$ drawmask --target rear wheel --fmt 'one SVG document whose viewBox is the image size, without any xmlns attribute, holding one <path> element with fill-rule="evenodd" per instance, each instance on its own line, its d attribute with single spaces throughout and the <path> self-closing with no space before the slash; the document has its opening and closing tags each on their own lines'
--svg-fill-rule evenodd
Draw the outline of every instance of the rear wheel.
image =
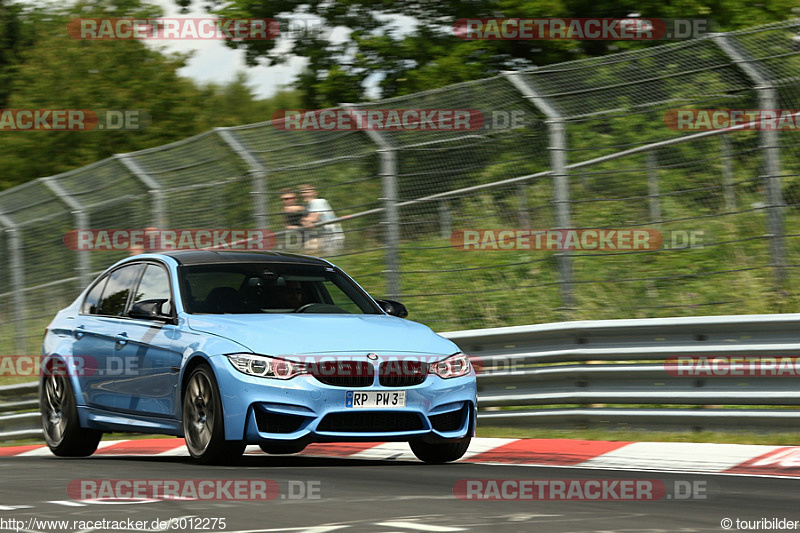
<svg viewBox="0 0 800 533">
<path fill-rule="evenodd" d="M 75 397 L 70 381 L 66 376 L 56 375 L 53 370 L 48 377 L 43 378 L 40 390 L 40 409 L 45 440 L 51 452 L 57 456 L 66 457 L 86 457 L 94 453 L 102 437 L 102 432 L 80 427 Z"/>
<path fill-rule="evenodd" d="M 432 464 L 438 464 L 450 462 L 460 459 L 466 452 L 471 440 L 471 436 L 456 440 L 431 443 L 419 440 L 410 442 L 411 449 L 415 456 L 422 461 Z"/>
<path fill-rule="evenodd" d="M 205 364 L 201 364 L 192 371 L 185 390 L 183 402 L 183 426 L 186 444 L 190 454 L 200 464 L 229 464 L 237 461 L 241 456 L 246 446 L 243 441 L 225 441 L 222 404 L 217 383 L 211 368 Z"/>
</svg>

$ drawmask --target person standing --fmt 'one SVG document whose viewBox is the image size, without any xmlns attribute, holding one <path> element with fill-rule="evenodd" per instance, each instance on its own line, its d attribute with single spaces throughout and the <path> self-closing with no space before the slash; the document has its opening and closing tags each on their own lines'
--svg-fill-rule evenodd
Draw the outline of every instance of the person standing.
<svg viewBox="0 0 800 533">
<path fill-rule="evenodd" d="M 284 225 L 286 232 L 285 238 L 286 248 L 293 248 L 302 246 L 304 240 L 302 225 L 302 220 L 306 212 L 304 206 L 298 204 L 296 193 L 290 189 L 286 188 L 281 190 L 280 195 L 282 206 L 282 211 L 284 218 Z"/>
<path fill-rule="evenodd" d="M 319 198 L 315 187 L 309 184 L 301 185 L 300 192 L 303 200 L 306 204 L 305 213 L 301 220 L 301 225 L 306 229 L 308 236 L 306 240 L 306 250 L 314 253 L 320 251 L 327 254 L 336 253 L 342 249 L 344 242 L 344 233 L 339 223 L 332 223 L 324 224 L 337 218 L 327 199 Z M 325 225 L 315 226 L 320 223 Z"/>
</svg>

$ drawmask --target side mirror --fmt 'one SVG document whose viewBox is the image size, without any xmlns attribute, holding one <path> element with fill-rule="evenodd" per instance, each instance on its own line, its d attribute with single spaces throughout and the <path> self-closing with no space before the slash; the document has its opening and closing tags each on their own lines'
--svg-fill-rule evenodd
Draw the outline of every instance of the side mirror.
<svg viewBox="0 0 800 533">
<path fill-rule="evenodd" d="M 163 304 L 167 302 L 167 299 L 154 299 L 150 300 L 144 300 L 134 303 L 131 307 L 128 313 L 129 317 L 134 318 L 152 320 L 158 320 L 171 321 L 173 317 L 163 314 L 162 309 Z"/>
<path fill-rule="evenodd" d="M 408 316 L 408 312 L 405 306 L 401 303 L 397 301 L 391 300 L 375 300 L 380 306 L 387 314 L 401 318 L 405 318 Z"/>
</svg>

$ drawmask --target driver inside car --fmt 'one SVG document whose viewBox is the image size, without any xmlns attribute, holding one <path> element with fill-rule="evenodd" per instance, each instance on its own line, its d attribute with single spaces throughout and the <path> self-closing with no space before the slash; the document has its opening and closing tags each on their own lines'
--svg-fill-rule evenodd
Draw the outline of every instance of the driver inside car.
<svg viewBox="0 0 800 533">
<path fill-rule="evenodd" d="M 304 296 L 304 292 L 302 285 L 299 281 L 286 281 L 284 285 L 277 287 L 279 294 L 279 300 L 282 306 L 289 309 L 296 310 L 306 304 Z"/>
</svg>

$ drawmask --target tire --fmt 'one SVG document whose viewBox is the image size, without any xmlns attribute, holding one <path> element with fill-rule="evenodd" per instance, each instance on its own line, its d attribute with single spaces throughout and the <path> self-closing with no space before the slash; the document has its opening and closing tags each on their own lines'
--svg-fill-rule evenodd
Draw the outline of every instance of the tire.
<svg viewBox="0 0 800 533">
<path fill-rule="evenodd" d="M 193 370 L 187 382 L 183 397 L 183 426 L 186 445 L 189 452 L 195 461 L 201 464 L 232 464 L 239 460 L 246 447 L 245 441 L 225 441 L 223 410 L 218 385 L 212 370 L 207 364 L 201 364 Z"/>
<path fill-rule="evenodd" d="M 45 440 L 48 447 L 54 455 L 61 457 L 86 457 L 91 455 L 95 452 L 102 437 L 102 432 L 97 430 L 82 428 L 79 421 L 75 396 L 68 376 L 58 375 L 55 371 L 42 379 L 40 390 L 40 410 Z"/>
<path fill-rule="evenodd" d="M 440 464 L 455 461 L 461 458 L 466 453 L 472 437 L 465 437 L 465 438 L 441 442 L 432 443 L 419 440 L 409 442 L 412 451 L 417 458 L 426 463 L 433 464 Z"/>
<path fill-rule="evenodd" d="M 261 450 L 268 454 L 292 454 L 301 452 L 308 445 L 305 443 L 269 443 L 267 444 L 260 444 L 259 446 Z"/>
</svg>

